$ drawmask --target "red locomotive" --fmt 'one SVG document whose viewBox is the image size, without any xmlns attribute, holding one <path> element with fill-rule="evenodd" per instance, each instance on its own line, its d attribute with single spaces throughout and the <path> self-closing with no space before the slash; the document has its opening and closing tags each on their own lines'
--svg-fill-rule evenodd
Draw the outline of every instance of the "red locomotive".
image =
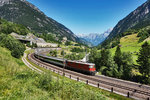
<svg viewBox="0 0 150 100">
<path fill-rule="evenodd" d="M 72 69 L 76 71 L 88 74 L 93 75 L 95 75 L 96 69 L 95 68 L 95 64 L 89 63 L 87 63 L 76 61 L 67 60 L 66 63 L 66 67 L 67 65 L 68 69 Z"/>
<path fill-rule="evenodd" d="M 63 60 L 64 59 L 54 57 L 46 56 L 41 54 L 35 53 L 35 55 L 34 53 L 35 57 L 43 61 L 57 65 L 62 66 L 64 65 L 64 61 L 65 61 L 65 68 L 73 70 L 79 72 L 92 75 L 95 75 L 96 71 L 95 66 L 96 65 L 92 63 L 88 63 L 76 61 L 66 60 L 67 59 Z"/>
</svg>

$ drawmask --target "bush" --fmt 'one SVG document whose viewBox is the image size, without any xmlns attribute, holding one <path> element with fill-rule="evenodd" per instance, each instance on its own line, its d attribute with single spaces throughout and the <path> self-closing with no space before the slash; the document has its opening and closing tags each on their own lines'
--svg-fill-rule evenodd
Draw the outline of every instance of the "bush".
<svg viewBox="0 0 150 100">
<path fill-rule="evenodd" d="M 73 48 L 72 48 L 71 52 L 76 52 L 77 53 L 86 51 L 84 49 L 76 47 L 75 47 Z"/>
<path fill-rule="evenodd" d="M 150 32 L 149 34 L 146 30 L 141 30 L 143 31 L 139 32 L 137 36 L 140 37 L 139 42 L 142 42 L 143 41 L 150 36 Z"/>
<path fill-rule="evenodd" d="M 22 55 L 23 57 L 23 54 L 25 50 L 25 45 L 20 42 L 12 37 L 12 36 L 4 34 L 0 34 L 0 45 L 4 47 L 9 49 L 10 50 L 13 57 L 20 58 Z"/>
<path fill-rule="evenodd" d="M 69 46 L 67 45 L 72 45 L 71 41 L 68 41 L 64 44 L 66 45 Z"/>
<path fill-rule="evenodd" d="M 85 54 L 83 53 L 75 54 L 77 53 L 73 53 L 71 54 L 65 55 L 65 58 L 71 60 L 80 60 L 84 58 Z"/>
<path fill-rule="evenodd" d="M 56 50 L 52 50 L 49 52 L 50 56 L 58 57 L 57 56 L 57 51 Z"/>
<path fill-rule="evenodd" d="M 12 50 L 11 55 L 16 58 L 20 58 L 21 54 L 20 56 L 20 52 L 17 51 L 19 50 L 14 49 L 16 50 Z"/>
<path fill-rule="evenodd" d="M 21 35 L 26 35 L 27 33 L 31 33 L 30 32 L 25 26 L 18 24 L 14 24 L 16 23 L 9 22 L 3 19 L 0 19 L 1 26 L 0 27 L 0 32 L 7 34 L 9 34 L 13 32 L 17 33 Z"/>
<path fill-rule="evenodd" d="M 51 77 L 51 74 L 42 74 L 42 75 L 40 75 L 40 78 L 38 79 L 38 83 L 37 85 L 40 88 L 47 90 L 47 91 L 50 91 L 51 89 L 52 88 L 51 83 L 52 83 L 51 81 L 52 81 L 52 77 Z M 39 79 L 41 79 L 39 80 Z"/>
</svg>

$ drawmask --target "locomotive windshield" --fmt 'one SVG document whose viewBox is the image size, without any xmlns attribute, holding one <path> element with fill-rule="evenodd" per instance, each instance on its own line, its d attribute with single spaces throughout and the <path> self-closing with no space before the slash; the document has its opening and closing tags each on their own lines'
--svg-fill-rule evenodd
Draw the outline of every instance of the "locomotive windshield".
<svg viewBox="0 0 150 100">
<path fill-rule="evenodd" d="M 93 65 L 90 65 L 89 68 L 93 68 Z"/>
</svg>

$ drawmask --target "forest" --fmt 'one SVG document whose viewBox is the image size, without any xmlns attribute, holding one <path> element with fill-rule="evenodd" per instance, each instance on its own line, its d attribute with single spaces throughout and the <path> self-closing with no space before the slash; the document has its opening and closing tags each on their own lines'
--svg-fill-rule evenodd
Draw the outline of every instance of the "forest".
<svg viewBox="0 0 150 100">
<path fill-rule="evenodd" d="M 141 48 L 138 55 L 137 64 L 134 64 L 131 52 L 122 52 L 120 48 L 120 45 L 118 45 L 116 51 L 115 50 L 115 54 L 113 57 L 109 49 L 104 49 L 100 50 L 100 52 L 95 48 L 91 50 L 90 55 L 90 62 L 95 63 L 97 71 L 104 75 L 108 76 L 122 79 L 129 80 L 146 84 L 150 84 L 150 44 L 147 42 L 145 42 L 141 47 Z M 133 71 L 137 71 L 138 74 L 133 73 Z"/>
</svg>

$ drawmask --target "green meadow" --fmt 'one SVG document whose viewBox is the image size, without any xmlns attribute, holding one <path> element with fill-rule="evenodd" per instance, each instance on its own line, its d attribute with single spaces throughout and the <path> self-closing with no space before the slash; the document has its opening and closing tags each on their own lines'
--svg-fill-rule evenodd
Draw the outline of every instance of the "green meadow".
<svg viewBox="0 0 150 100">
<path fill-rule="evenodd" d="M 124 37 L 123 36 L 120 40 L 120 44 L 119 44 L 121 48 L 121 51 L 124 52 L 130 52 L 131 53 L 133 58 L 134 64 L 138 64 L 137 63 L 136 61 L 138 57 L 138 53 L 141 47 L 141 45 L 145 42 L 138 43 L 139 37 L 137 37 L 137 34 L 131 34 L 133 35 L 128 35 Z M 115 52 L 117 47 L 115 47 L 111 49 L 110 50 L 113 56 L 115 55 Z M 150 40 L 147 41 L 150 43 Z"/>
</svg>

